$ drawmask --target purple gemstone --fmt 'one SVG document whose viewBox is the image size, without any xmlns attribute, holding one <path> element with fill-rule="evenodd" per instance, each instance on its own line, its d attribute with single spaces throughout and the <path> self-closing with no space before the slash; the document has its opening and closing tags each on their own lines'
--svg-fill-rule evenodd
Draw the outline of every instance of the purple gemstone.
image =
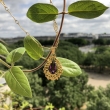
<svg viewBox="0 0 110 110">
<path fill-rule="evenodd" d="M 49 72 L 53 74 L 55 74 L 56 70 L 57 72 L 57 67 L 55 63 L 56 62 L 52 62 L 49 67 Z"/>
</svg>

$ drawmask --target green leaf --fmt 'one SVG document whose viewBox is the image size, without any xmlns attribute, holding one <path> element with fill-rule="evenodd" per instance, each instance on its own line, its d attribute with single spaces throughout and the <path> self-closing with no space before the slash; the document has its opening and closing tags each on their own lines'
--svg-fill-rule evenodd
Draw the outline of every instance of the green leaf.
<svg viewBox="0 0 110 110">
<path fill-rule="evenodd" d="M 62 66 L 63 70 L 63 74 L 61 75 L 69 77 L 74 77 L 80 75 L 82 72 L 79 66 L 74 62 L 70 60 L 63 58 L 57 57 L 57 58 L 60 62 Z"/>
<path fill-rule="evenodd" d="M 20 47 L 20 48 L 15 49 L 10 52 L 7 57 L 6 60 L 8 63 L 12 64 L 18 61 L 22 56 L 25 52 L 25 48 L 24 47 Z"/>
<path fill-rule="evenodd" d="M 39 43 L 40 42 L 33 37 L 31 36 L 26 36 L 24 40 L 24 46 L 29 56 L 35 60 L 37 60 L 41 58 L 43 56 L 44 52 L 42 45 Z"/>
<path fill-rule="evenodd" d="M 88 0 L 90 1 L 86 0 L 82 0 L 84 1 L 78 1 L 72 4 L 68 7 L 68 13 L 73 16 L 79 17 L 80 18 L 91 19 L 99 16 L 104 13 L 105 10 L 109 8 L 103 5 L 103 4 L 96 1 L 92 1 Z"/>
<path fill-rule="evenodd" d="M 19 67 L 15 67 L 15 66 L 11 68 L 6 72 L 5 77 L 5 79 L 8 85 L 13 92 L 20 95 L 27 97 L 32 97 L 31 89 L 27 78 L 23 72 Z"/>
<path fill-rule="evenodd" d="M 55 19 L 56 19 L 56 15 L 58 15 L 58 9 L 54 6 L 50 4 L 38 3 L 33 5 L 32 5 L 29 9 L 27 13 L 27 17 L 31 19 L 31 20 L 35 22 L 40 23 L 51 21 Z"/>
<path fill-rule="evenodd" d="M 1 43 L 0 44 L 0 54 L 7 55 L 9 53 L 6 47 Z"/>
</svg>

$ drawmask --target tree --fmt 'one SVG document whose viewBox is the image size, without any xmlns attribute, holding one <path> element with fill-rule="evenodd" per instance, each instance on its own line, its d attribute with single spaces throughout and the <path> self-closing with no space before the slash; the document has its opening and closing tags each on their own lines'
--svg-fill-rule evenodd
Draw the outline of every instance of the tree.
<svg viewBox="0 0 110 110">
<path fill-rule="evenodd" d="M 96 45 L 105 45 L 106 44 L 106 40 L 101 38 L 95 40 L 93 40 L 93 43 Z"/>
<path fill-rule="evenodd" d="M 94 53 L 91 52 L 87 53 L 87 54 L 83 63 L 83 65 L 89 66 L 94 65 L 95 57 Z"/>
<path fill-rule="evenodd" d="M 47 96 L 49 97 L 49 102 L 54 103 L 52 104 L 56 107 L 62 107 L 62 106 L 66 108 L 68 110 L 72 110 L 76 108 L 76 107 L 79 108 L 86 102 L 87 96 L 88 89 L 87 88 L 87 84 L 88 78 L 87 74 L 83 73 L 83 74 L 75 78 L 69 78 L 63 77 L 59 79 L 60 80 L 54 82 L 54 81 L 49 82 L 47 86 L 48 90 Z M 87 89 L 87 92 L 84 91 L 86 91 Z"/>
<path fill-rule="evenodd" d="M 90 42 L 83 38 L 72 38 L 67 40 L 69 42 L 70 42 L 75 45 L 82 46 L 90 44 L 88 43 Z"/>
<path fill-rule="evenodd" d="M 106 66 L 109 67 L 110 67 L 110 55 L 109 57 L 110 53 L 110 48 L 106 46 L 102 46 L 98 48 L 97 49 L 95 53 L 95 60 L 94 65 L 97 67 L 99 67 L 99 72 L 103 72 Z"/>
<path fill-rule="evenodd" d="M 83 71 L 82 75 L 78 76 L 79 77 L 71 78 L 61 77 L 59 80 L 55 81 L 50 81 L 46 83 L 48 84 L 44 86 L 44 84 L 42 87 L 42 81 L 46 79 L 44 78 L 42 79 L 38 77 L 37 73 L 31 74 L 28 75 L 29 80 L 32 90 L 33 94 L 33 98 L 31 99 L 25 98 L 28 102 L 32 104 L 33 106 L 38 108 L 42 106 L 44 107 L 47 103 L 48 102 L 52 103 L 55 107 L 55 108 L 59 108 L 64 107 L 68 110 L 71 110 L 77 107 L 78 108 L 79 108 L 87 101 L 87 97 L 88 91 L 89 91 L 93 90 L 87 86 L 88 79 L 88 75 L 84 72 Z M 41 74 L 40 72 L 39 74 Z"/>
<path fill-rule="evenodd" d="M 61 41 L 59 45 L 59 47 L 57 51 L 57 56 L 62 57 L 69 59 L 70 59 L 75 62 L 79 64 L 83 64 L 82 63 L 84 59 L 84 55 L 78 48 L 78 47 L 71 43 L 66 41 Z"/>
<path fill-rule="evenodd" d="M 110 110 L 110 99 L 108 98 L 110 98 L 108 94 L 109 92 L 107 91 L 110 91 L 110 85 L 109 85 L 105 88 L 107 89 L 105 89 L 101 87 L 97 90 L 94 90 L 90 92 L 90 95 L 89 100 L 87 106 L 88 104 L 88 106 L 87 110 Z"/>
</svg>

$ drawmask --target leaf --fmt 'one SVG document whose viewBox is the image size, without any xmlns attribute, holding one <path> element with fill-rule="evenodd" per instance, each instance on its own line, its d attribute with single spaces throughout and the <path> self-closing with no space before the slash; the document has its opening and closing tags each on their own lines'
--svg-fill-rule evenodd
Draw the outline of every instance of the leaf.
<svg viewBox="0 0 110 110">
<path fill-rule="evenodd" d="M 9 53 L 6 47 L 1 43 L 0 44 L 0 54 L 7 55 Z"/>
<path fill-rule="evenodd" d="M 20 95 L 27 97 L 32 97 L 31 89 L 27 78 L 23 72 L 19 67 L 13 66 L 15 67 L 10 68 L 5 74 L 5 79 L 8 85 L 13 92 Z"/>
<path fill-rule="evenodd" d="M 29 9 L 27 13 L 27 17 L 33 21 L 39 23 L 41 23 L 51 21 L 55 19 L 56 19 L 56 15 L 58 15 L 58 9 L 54 6 L 50 4 L 38 3 L 33 5 L 32 5 Z"/>
<path fill-rule="evenodd" d="M 31 36 L 26 36 L 24 40 L 24 46 L 29 56 L 35 60 L 37 60 L 41 58 L 43 56 L 44 52 L 42 45 L 39 43 L 40 42 L 33 37 Z"/>
<path fill-rule="evenodd" d="M 74 3 L 71 4 L 68 8 L 68 13 L 73 16 L 79 17 L 80 18 L 91 19 L 99 16 L 104 13 L 105 10 L 109 8 L 103 5 L 103 4 L 96 1 L 94 1 L 88 0 L 90 1 L 86 0 L 82 0 L 84 1 L 78 1 Z"/>
<path fill-rule="evenodd" d="M 63 58 L 57 57 L 57 58 L 60 62 L 62 66 L 63 70 L 63 74 L 61 75 L 69 77 L 74 77 L 80 75 L 82 72 L 79 66 L 74 62 L 70 60 Z"/>
<path fill-rule="evenodd" d="M 20 48 L 15 49 L 11 51 L 8 55 L 6 59 L 7 62 L 11 64 L 17 62 L 22 56 L 25 52 L 25 48 L 24 47 L 20 47 Z"/>
</svg>

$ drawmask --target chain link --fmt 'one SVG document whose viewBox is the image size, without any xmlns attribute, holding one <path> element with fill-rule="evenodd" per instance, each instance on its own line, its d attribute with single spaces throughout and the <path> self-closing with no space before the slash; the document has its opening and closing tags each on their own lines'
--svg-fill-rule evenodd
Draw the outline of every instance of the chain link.
<svg viewBox="0 0 110 110">
<path fill-rule="evenodd" d="M 56 21 L 54 19 L 53 21 L 53 27 L 57 37 L 58 34 L 58 25 Z M 57 47 L 59 43 L 59 38 L 58 41 L 57 41 L 55 46 Z M 53 6 L 52 0 L 50 0 L 50 4 L 52 4 Z"/>
<path fill-rule="evenodd" d="M 55 20 L 53 22 L 53 26 L 57 36 L 58 33 L 58 26 Z"/>
<path fill-rule="evenodd" d="M 6 5 L 3 0 L 0 0 L 0 2 L 4 7 L 5 9 L 10 15 L 14 20 L 17 25 L 24 31 L 26 35 L 30 35 L 20 24 L 18 20 L 13 16 L 9 9 Z"/>
</svg>

